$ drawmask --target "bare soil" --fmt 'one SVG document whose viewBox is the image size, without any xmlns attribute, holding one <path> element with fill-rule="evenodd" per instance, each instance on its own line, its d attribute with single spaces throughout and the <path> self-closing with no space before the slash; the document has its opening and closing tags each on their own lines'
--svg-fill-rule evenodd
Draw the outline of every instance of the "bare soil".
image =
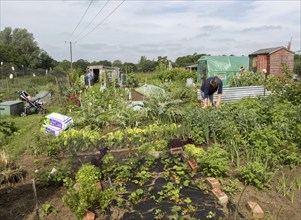
<svg viewBox="0 0 301 220">
<path fill-rule="evenodd" d="M 236 219 L 252 219 L 251 213 L 247 210 L 246 205 L 248 201 L 252 201 L 256 202 L 261 206 L 265 213 L 265 219 L 294 220 L 301 220 L 301 191 L 296 192 L 293 202 L 290 197 L 284 197 L 281 193 L 274 190 L 259 191 L 254 186 L 249 186 L 244 190 L 245 186 L 240 183 L 239 190 L 234 196 L 229 198 L 229 202 L 227 206 L 217 208 L 221 213 L 212 219 L 234 219 L 235 210 L 238 206 L 238 214 Z M 24 155 L 18 162 L 21 167 L 25 168 L 28 172 L 28 174 L 24 181 L 13 186 L 2 186 L 0 189 L 0 219 L 6 220 L 18 220 L 22 219 L 27 220 L 37 219 L 36 215 L 35 202 L 32 183 L 32 174 L 35 168 L 34 157 L 30 155 Z M 48 202 L 54 206 L 57 212 L 43 218 L 46 220 L 62 220 L 76 220 L 76 216 L 70 211 L 68 207 L 64 206 L 62 202 L 62 198 L 66 191 L 64 187 L 55 188 L 55 187 L 44 188 L 38 184 L 36 186 L 39 207 L 43 203 Z M 95 219 L 152 219 L 146 214 L 141 216 L 141 210 L 146 210 L 149 208 L 153 208 L 156 206 L 150 200 L 146 200 L 134 207 L 137 210 L 130 213 L 125 213 L 125 210 L 111 210 L 109 215 L 97 215 Z M 195 195 L 194 190 L 190 192 L 183 192 L 191 195 L 193 201 L 196 202 L 198 200 L 194 200 Z M 207 219 L 204 212 L 203 214 L 199 215 L 198 219 Z M 162 203 L 159 208 L 164 209 L 164 204 Z M 49 158 L 38 158 L 42 160 L 49 160 Z M 160 186 L 160 180 L 158 180 L 157 185 Z M 211 199 L 207 196 L 207 201 Z M 271 184 L 275 186 L 276 182 Z M 280 179 L 280 173 L 278 174 Z M 203 205 L 199 203 L 198 205 Z"/>
</svg>

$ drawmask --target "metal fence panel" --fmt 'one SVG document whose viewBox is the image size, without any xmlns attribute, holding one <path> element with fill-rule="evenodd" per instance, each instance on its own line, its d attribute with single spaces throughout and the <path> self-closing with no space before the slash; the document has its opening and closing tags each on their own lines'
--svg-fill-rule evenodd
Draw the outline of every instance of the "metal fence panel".
<svg viewBox="0 0 301 220">
<path fill-rule="evenodd" d="M 271 94 L 271 91 L 269 91 L 265 90 L 264 86 L 246 86 L 242 87 L 237 87 L 223 88 L 223 90 L 222 101 L 226 102 L 230 102 L 242 99 L 243 98 L 249 97 L 266 96 Z M 214 95 L 215 101 L 217 98 L 217 93 L 215 93 Z"/>
</svg>

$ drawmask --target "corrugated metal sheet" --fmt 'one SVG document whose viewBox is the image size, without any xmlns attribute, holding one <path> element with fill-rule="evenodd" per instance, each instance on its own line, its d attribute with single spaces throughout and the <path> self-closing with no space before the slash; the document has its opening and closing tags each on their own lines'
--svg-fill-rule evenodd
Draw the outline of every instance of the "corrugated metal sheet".
<svg viewBox="0 0 301 220">
<path fill-rule="evenodd" d="M 267 55 L 281 48 L 285 48 L 283 47 L 275 47 L 271 48 L 266 48 L 258 50 L 248 55 L 258 55 L 263 54 Z"/>
<path fill-rule="evenodd" d="M 244 87 L 237 87 L 223 88 L 223 90 L 222 101 L 226 102 L 230 102 L 242 99 L 243 98 L 250 97 L 254 97 L 267 95 L 271 94 L 271 91 L 265 91 L 264 87 L 262 86 L 246 86 Z M 218 99 L 217 98 L 217 93 L 215 93 L 214 96 L 214 100 Z"/>
</svg>

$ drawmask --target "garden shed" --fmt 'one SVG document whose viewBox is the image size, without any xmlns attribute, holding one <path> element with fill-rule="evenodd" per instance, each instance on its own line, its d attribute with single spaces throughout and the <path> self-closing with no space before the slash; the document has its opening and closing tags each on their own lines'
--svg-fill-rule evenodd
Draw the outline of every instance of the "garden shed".
<svg viewBox="0 0 301 220">
<path fill-rule="evenodd" d="M 243 67 L 247 70 L 249 65 L 249 61 L 248 57 L 242 56 L 203 56 L 198 60 L 197 77 L 197 81 L 198 83 L 202 83 L 203 81 L 209 77 L 214 76 L 218 76 L 223 82 L 224 87 L 229 87 L 230 83 L 230 80 L 233 75 L 235 75 L 239 74 L 240 67 L 244 66 Z"/>
<path fill-rule="evenodd" d="M 250 54 L 249 55 L 249 66 L 251 71 L 256 72 L 263 72 L 264 68 L 266 70 L 266 74 L 269 75 L 280 76 L 282 73 L 281 69 L 286 64 L 290 71 L 294 70 L 293 69 L 294 63 L 294 52 L 289 50 L 285 47 L 274 47 L 272 48 L 267 48 L 258 50 Z"/>
<path fill-rule="evenodd" d="M 94 78 L 94 83 L 99 82 L 100 79 L 102 79 L 107 85 L 111 78 L 119 79 L 117 80 L 120 81 L 120 69 L 116 67 L 109 67 L 101 65 L 94 65 L 92 66 L 88 66 L 87 69 L 92 69 L 93 72 L 95 77 Z"/>
</svg>

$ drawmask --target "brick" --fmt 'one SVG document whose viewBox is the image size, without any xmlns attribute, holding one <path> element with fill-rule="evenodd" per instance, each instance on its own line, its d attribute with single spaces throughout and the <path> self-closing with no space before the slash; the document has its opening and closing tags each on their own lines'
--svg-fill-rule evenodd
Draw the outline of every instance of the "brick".
<svg viewBox="0 0 301 220">
<path fill-rule="evenodd" d="M 94 220 L 95 218 L 95 213 L 90 211 L 87 211 L 84 216 L 83 220 Z"/>
<path fill-rule="evenodd" d="M 191 160 L 191 159 L 187 161 L 188 164 L 191 169 L 191 170 L 195 172 L 196 171 L 198 166 L 195 160 Z"/>
<path fill-rule="evenodd" d="M 213 191 L 212 192 L 215 198 L 218 199 L 221 204 L 225 204 L 228 203 L 228 196 L 223 192 L 222 192 L 220 188 L 215 188 L 211 190 Z"/>
<path fill-rule="evenodd" d="M 206 182 L 210 187 L 212 189 L 216 188 L 220 188 L 221 184 L 220 183 L 216 178 L 212 177 L 208 177 L 207 179 L 206 177 Z"/>
<path fill-rule="evenodd" d="M 170 152 L 172 155 L 177 154 L 182 154 L 183 152 L 183 148 L 181 147 L 176 147 L 174 148 L 170 148 Z"/>
<path fill-rule="evenodd" d="M 264 218 L 264 212 L 260 206 L 255 202 L 249 201 L 248 203 L 247 201 L 247 207 L 248 209 L 251 213 L 253 218 L 261 219 Z"/>
<path fill-rule="evenodd" d="M 101 182 L 97 182 L 96 184 L 96 188 L 100 190 L 102 190 L 102 187 Z"/>
</svg>

